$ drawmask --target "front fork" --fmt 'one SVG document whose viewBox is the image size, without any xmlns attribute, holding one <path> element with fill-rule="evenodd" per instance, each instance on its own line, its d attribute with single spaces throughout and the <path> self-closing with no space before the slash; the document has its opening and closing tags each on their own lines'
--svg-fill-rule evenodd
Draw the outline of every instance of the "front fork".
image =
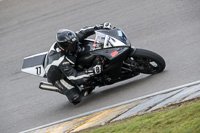
<svg viewBox="0 0 200 133">
<path fill-rule="evenodd" d="M 129 55 L 128 56 L 126 60 L 127 61 L 123 61 L 123 64 L 127 67 L 132 71 L 136 71 L 136 65 L 137 65 L 135 61 L 134 63 L 134 58 L 132 57 L 135 53 L 136 51 L 136 47 L 132 46 L 131 46 Z"/>
<path fill-rule="evenodd" d="M 139 75 L 139 71 L 138 73 L 136 67 L 137 69 L 137 62 L 135 62 L 133 57 L 132 57 L 136 51 L 136 47 L 132 46 L 131 46 L 129 55 L 128 56 L 125 62 L 124 60 L 123 62 L 124 67 L 123 65 L 122 69 L 123 70 L 127 72 L 132 73 L 136 76 Z"/>
</svg>

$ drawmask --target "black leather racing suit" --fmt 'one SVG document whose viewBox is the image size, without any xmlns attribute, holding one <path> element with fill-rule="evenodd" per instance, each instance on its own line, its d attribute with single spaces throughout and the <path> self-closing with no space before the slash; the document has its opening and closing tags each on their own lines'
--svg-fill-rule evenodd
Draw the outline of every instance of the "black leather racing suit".
<svg viewBox="0 0 200 133">
<path fill-rule="evenodd" d="M 88 74 L 83 71 L 82 72 L 78 72 L 74 67 L 76 62 L 76 58 L 77 58 L 76 54 L 67 53 L 59 49 L 58 44 L 56 43 L 54 43 L 50 49 L 46 58 L 45 69 L 45 70 L 47 74 L 47 80 L 54 85 L 60 89 L 61 93 L 62 93 L 68 97 L 69 101 L 73 103 L 78 102 L 76 103 L 80 102 L 81 93 L 79 88 L 77 85 L 81 84 L 88 80 L 91 77 L 92 73 Z M 95 30 L 102 29 L 104 28 L 100 27 L 94 26 L 92 27 L 86 27 L 75 33 L 77 36 L 77 38 L 81 44 L 84 39 L 91 35 L 95 33 Z"/>
</svg>

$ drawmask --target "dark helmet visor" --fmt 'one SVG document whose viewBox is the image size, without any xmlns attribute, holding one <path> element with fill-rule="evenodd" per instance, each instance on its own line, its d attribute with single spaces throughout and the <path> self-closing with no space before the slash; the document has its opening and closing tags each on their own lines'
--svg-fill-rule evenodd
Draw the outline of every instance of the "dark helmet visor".
<svg viewBox="0 0 200 133">
<path fill-rule="evenodd" d="M 66 51 L 68 51 L 75 52 L 77 47 L 78 42 L 76 41 L 72 41 L 74 42 L 60 42 L 58 43 L 61 48 L 62 49 Z"/>
<path fill-rule="evenodd" d="M 70 45 L 70 43 L 68 42 L 58 42 L 59 46 L 64 49 L 68 48 Z"/>
</svg>

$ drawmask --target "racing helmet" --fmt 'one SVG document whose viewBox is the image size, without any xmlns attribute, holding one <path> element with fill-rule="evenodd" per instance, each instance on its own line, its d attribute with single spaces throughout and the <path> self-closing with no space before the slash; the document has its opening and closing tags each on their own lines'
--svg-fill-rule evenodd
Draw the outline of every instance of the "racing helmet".
<svg viewBox="0 0 200 133">
<path fill-rule="evenodd" d="M 77 48 L 78 42 L 76 34 L 72 31 L 67 29 L 60 29 L 57 33 L 56 38 L 57 44 L 58 44 L 60 49 L 66 52 L 68 52 L 68 51 L 73 53 L 74 52 L 78 49 Z"/>
</svg>

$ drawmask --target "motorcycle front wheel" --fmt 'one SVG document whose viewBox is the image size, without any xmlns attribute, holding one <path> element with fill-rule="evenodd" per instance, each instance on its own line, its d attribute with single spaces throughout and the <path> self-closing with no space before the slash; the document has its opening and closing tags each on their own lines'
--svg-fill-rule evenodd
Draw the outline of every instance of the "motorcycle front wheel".
<svg viewBox="0 0 200 133">
<path fill-rule="evenodd" d="M 142 49 L 136 49 L 135 52 L 134 52 L 130 55 L 128 60 L 131 61 L 132 67 L 137 71 L 141 73 L 148 74 L 154 74 L 162 72 L 165 68 L 166 64 L 164 59 L 159 55 L 158 54 L 148 50 Z"/>
</svg>

